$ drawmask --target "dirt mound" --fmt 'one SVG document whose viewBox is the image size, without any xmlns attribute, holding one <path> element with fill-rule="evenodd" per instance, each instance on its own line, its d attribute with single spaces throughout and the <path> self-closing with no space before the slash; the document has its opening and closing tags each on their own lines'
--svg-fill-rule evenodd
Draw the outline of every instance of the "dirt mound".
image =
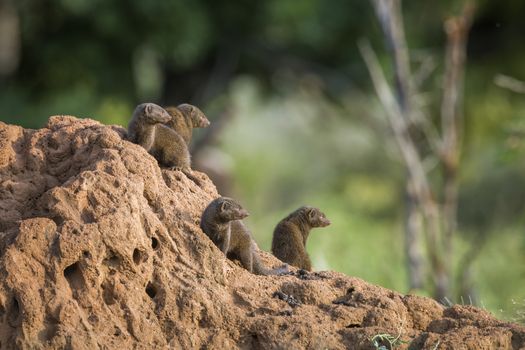
<svg viewBox="0 0 525 350">
<path fill-rule="evenodd" d="M 465 306 L 445 308 L 428 298 L 403 295 L 336 272 L 301 273 L 297 271 L 287 276 L 255 276 L 225 258 L 199 228 L 200 214 L 210 200 L 218 196 L 215 187 L 204 174 L 196 174 L 202 181 L 201 188 L 180 172 L 160 169 L 155 160 L 140 147 L 124 140 L 125 130 L 119 127 L 102 125 L 96 121 L 65 116 L 50 117 L 47 127 L 39 130 L 27 130 L 0 122 L 0 348 L 106 349 L 157 348 L 193 349 L 375 349 L 371 337 L 387 333 L 404 341 L 400 348 L 419 349 L 516 349 L 525 347 L 525 328 L 497 320 L 483 310 Z M 275 266 L 281 263 L 269 254 L 262 253 L 266 265 Z"/>
</svg>

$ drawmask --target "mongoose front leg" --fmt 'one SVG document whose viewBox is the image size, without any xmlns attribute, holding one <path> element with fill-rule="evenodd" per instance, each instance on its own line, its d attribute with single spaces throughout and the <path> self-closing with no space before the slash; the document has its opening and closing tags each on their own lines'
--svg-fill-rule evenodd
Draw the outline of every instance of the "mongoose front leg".
<svg viewBox="0 0 525 350">
<path fill-rule="evenodd" d="M 148 152 L 151 150 L 154 144 L 155 135 L 155 131 L 152 127 L 151 130 L 143 135 L 142 136 L 139 140 L 138 143 L 140 145 Z"/>
<path fill-rule="evenodd" d="M 230 232 L 228 232 L 223 238 L 221 243 L 219 246 L 219 248 L 225 255 L 226 256 L 229 250 L 230 242 Z"/>
<path fill-rule="evenodd" d="M 250 273 L 253 273 L 253 248 L 250 244 L 250 246 L 245 246 L 241 248 L 239 254 L 239 258 L 243 267 L 247 269 Z"/>
<path fill-rule="evenodd" d="M 311 261 L 308 255 L 305 255 L 304 258 L 302 266 L 303 269 L 308 271 L 312 271 L 312 266 Z"/>
<path fill-rule="evenodd" d="M 202 183 L 200 179 L 193 175 L 192 169 L 179 166 L 173 166 L 175 167 L 171 167 L 170 170 L 175 171 L 180 171 L 186 175 L 186 177 L 187 177 L 194 182 L 197 186 L 202 187 Z"/>
</svg>

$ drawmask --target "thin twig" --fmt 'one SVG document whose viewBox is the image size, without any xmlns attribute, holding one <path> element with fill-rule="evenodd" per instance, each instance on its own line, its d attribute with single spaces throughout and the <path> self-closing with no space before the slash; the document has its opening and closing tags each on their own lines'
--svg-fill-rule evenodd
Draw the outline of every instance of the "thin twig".
<svg viewBox="0 0 525 350">
<path fill-rule="evenodd" d="M 494 77 L 494 83 L 498 86 L 502 88 L 504 88 L 516 93 L 525 94 L 525 82 L 509 76 L 501 74 L 499 74 Z"/>
<path fill-rule="evenodd" d="M 440 249 L 438 245 L 440 233 L 439 214 L 437 206 L 434 201 L 429 183 L 422 161 L 413 141 L 407 131 L 406 121 L 386 79 L 377 58 L 368 41 L 359 41 L 358 47 L 367 67 L 377 94 L 383 106 L 394 134 L 397 143 L 400 150 L 412 183 L 414 192 L 422 209 L 424 215 L 427 222 L 428 249 L 433 267 L 436 271 L 435 276 L 436 280 L 446 278 L 441 275 L 443 266 L 440 254 Z"/>
<path fill-rule="evenodd" d="M 450 268 L 453 246 L 453 238 L 457 224 L 458 180 L 457 176 L 459 164 L 463 118 L 462 103 L 463 98 L 464 70 L 466 58 L 466 47 L 469 31 L 474 13 L 474 4 L 467 1 L 460 16 L 449 18 L 445 23 L 445 31 L 447 35 L 447 47 L 446 51 L 443 96 L 441 107 L 442 133 L 443 137 L 441 155 L 444 177 L 443 223 L 444 227 L 443 244 L 445 251 L 448 271 Z"/>
</svg>

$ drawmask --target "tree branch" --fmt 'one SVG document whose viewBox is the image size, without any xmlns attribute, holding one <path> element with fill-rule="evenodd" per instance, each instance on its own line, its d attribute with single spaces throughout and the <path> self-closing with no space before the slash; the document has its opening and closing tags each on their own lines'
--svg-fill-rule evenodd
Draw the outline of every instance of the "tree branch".
<svg viewBox="0 0 525 350">
<path fill-rule="evenodd" d="M 498 86 L 509 90 L 513 92 L 518 93 L 525 94 L 525 82 L 522 81 L 509 76 L 503 75 L 504 74 L 499 74 L 494 77 L 494 83 Z"/>
<path fill-rule="evenodd" d="M 463 118 L 462 103 L 463 98 L 464 70 L 466 58 L 466 47 L 469 31 L 474 13 L 473 3 L 467 1 L 460 16 L 449 18 L 445 23 L 445 31 L 447 35 L 447 46 L 445 59 L 446 63 L 444 77 L 443 96 L 441 108 L 442 132 L 443 142 L 440 157 L 442 161 L 444 177 L 444 199 L 443 203 L 444 247 L 447 256 L 446 261 L 451 262 L 453 237 L 457 224 L 457 210 L 458 182 L 457 175 L 459 164 Z"/>
</svg>

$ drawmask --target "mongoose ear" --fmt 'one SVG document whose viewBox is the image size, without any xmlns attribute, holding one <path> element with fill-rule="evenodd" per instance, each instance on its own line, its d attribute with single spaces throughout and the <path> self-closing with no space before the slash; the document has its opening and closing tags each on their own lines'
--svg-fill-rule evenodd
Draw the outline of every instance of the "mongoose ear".
<svg viewBox="0 0 525 350">
<path fill-rule="evenodd" d="M 313 207 L 312 209 L 309 209 L 308 214 L 308 218 L 311 220 L 315 218 L 316 214 L 316 211 Z"/>
<path fill-rule="evenodd" d="M 187 115 L 191 115 L 193 111 L 193 106 L 189 104 L 184 103 L 182 104 L 181 104 L 176 107 L 182 114 Z"/>
<path fill-rule="evenodd" d="M 152 109 L 153 108 L 151 104 L 147 103 L 149 104 L 146 104 L 145 109 L 145 113 L 149 115 L 150 113 L 151 115 Z"/>
<path fill-rule="evenodd" d="M 228 210 L 229 208 L 229 203 L 227 202 L 222 202 L 220 207 L 220 211 L 222 212 Z"/>
</svg>

